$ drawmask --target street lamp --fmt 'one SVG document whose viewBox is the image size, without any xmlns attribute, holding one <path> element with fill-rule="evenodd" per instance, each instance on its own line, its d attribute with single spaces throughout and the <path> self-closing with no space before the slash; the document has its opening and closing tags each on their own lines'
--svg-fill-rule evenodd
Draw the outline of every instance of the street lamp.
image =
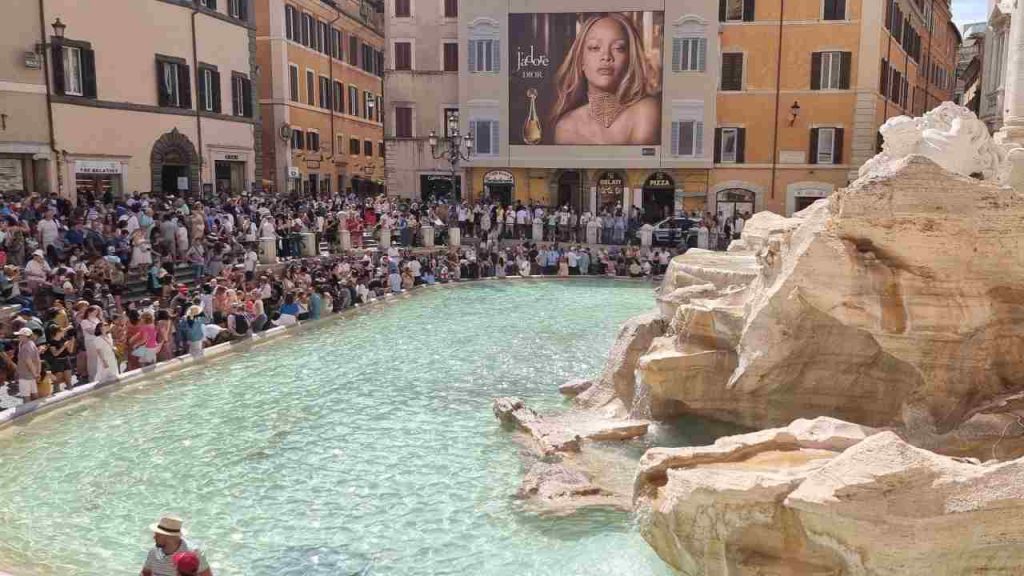
<svg viewBox="0 0 1024 576">
<path fill-rule="evenodd" d="M 801 108 L 798 101 L 794 101 L 790 109 L 789 126 L 793 126 L 801 110 Z"/>
<path fill-rule="evenodd" d="M 59 17 L 51 24 L 54 33 L 54 37 L 59 40 L 63 40 L 66 28 L 65 24 L 61 22 Z"/>
<path fill-rule="evenodd" d="M 452 194 L 456 193 L 456 179 L 459 162 L 470 160 L 474 143 L 471 133 L 460 137 L 457 119 L 453 116 L 448 118 L 446 135 L 441 137 L 433 130 L 429 133 L 428 140 L 433 158 L 437 160 L 446 160 L 450 167 L 450 182 Z"/>
</svg>

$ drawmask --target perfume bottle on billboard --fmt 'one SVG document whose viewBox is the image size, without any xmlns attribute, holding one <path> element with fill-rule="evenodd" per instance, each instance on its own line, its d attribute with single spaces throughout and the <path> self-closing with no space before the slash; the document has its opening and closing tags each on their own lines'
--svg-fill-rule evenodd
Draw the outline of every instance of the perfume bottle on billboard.
<svg viewBox="0 0 1024 576">
<path fill-rule="evenodd" d="M 523 139 L 526 144 L 531 145 L 535 145 L 540 143 L 543 137 L 541 124 L 536 109 L 536 99 L 538 94 L 536 88 L 531 88 L 527 90 L 527 95 L 530 101 L 529 106 L 529 114 L 523 126 Z"/>
</svg>

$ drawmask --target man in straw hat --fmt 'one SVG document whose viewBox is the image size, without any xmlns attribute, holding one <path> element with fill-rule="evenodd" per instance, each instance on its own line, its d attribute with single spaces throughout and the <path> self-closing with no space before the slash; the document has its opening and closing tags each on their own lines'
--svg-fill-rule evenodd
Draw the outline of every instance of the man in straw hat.
<svg viewBox="0 0 1024 576">
<path fill-rule="evenodd" d="M 189 352 L 193 358 L 198 358 L 202 357 L 203 341 L 205 338 L 204 329 L 206 322 L 203 309 L 197 305 L 192 305 L 187 309 L 183 326 L 186 340 L 188 343 Z"/>
<path fill-rule="evenodd" d="M 151 525 L 154 536 L 155 547 L 149 551 L 147 558 L 141 572 L 141 576 L 177 576 L 181 574 L 188 576 L 212 576 L 212 573 L 201 551 L 200 551 L 183 539 L 184 533 L 181 519 L 173 516 L 168 516 L 160 519 L 157 524 Z"/>
</svg>

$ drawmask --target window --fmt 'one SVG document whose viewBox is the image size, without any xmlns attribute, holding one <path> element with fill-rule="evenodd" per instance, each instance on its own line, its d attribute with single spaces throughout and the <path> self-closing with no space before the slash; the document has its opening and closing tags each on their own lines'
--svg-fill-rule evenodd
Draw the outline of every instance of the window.
<svg viewBox="0 0 1024 576">
<path fill-rule="evenodd" d="M 846 0 L 824 0 L 823 13 L 823 20 L 845 20 L 846 16 Z"/>
<path fill-rule="evenodd" d="M 253 117 L 252 102 L 252 87 L 251 82 L 247 76 L 236 71 L 232 76 L 232 111 L 233 115 L 249 118 Z"/>
<path fill-rule="evenodd" d="M 811 90 L 842 89 L 850 89 L 851 52 L 816 52 L 812 53 Z"/>
<path fill-rule="evenodd" d="M 302 31 L 302 14 L 298 9 L 292 8 L 292 40 L 301 44 Z"/>
<path fill-rule="evenodd" d="M 694 71 L 705 72 L 706 50 L 707 42 L 705 38 L 673 38 L 673 72 Z"/>
<path fill-rule="evenodd" d="M 334 88 L 332 92 L 333 98 L 333 110 L 338 113 L 344 113 L 344 85 L 340 82 L 334 80 Z"/>
<path fill-rule="evenodd" d="M 358 98 L 358 91 L 357 87 L 350 85 L 348 88 L 348 114 L 353 116 L 357 116 Z"/>
<path fill-rule="evenodd" d="M 459 69 L 458 44 L 457 42 L 445 42 L 443 45 L 443 71 L 450 72 L 457 72 Z"/>
<path fill-rule="evenodd" d="M 331 109 L 331 86 L 329 78 L 325 76 L 319 76 L 319 107 L 325 109 Z"/>
<path fill-rule="evenodd" d="M 698 158 L 703 157 L 703 122 L 695 120 L 673 121 L 672 130 L 672 140 L 671 151 L 674 156 Z"/>
<path fill-rule="evenodd" d="M 308 47 L 311 45 L 311 38 L 313 35 L 312 31 L 313 21 L 312 17 L 308 14 L 303 13 L 301 16 L 302 21 L 301 34 L 301 44 Z"/>
<path fill-rule="evenodd" d="M 399 107 L 394 108 L 395 118 L 395 138 L 413 138 L 413 111 L 411 107 Z"/>
<path fill-rule="evenodd" d="M 457 131 L 459 124 L 459 108 L 444 108 L 444 126 L 443 130 L 445 138 L 453 136 L 453 128 Z"/>
<path fill-rule="evenodd" d="M 217 6 L 216 0 L 199 0 L 199 4 L 203 7 L 212 10 L 216 10 Z"/>
<path fill-rule="evenodd" d="M 500 71 L 500 41 L 495 39 L 469 40 L 469 72 L 474 73 L 486 72 L 487 73 L 495 73 Z"/>
<path fill-rule="evenodd" d="M 296 40 L 296 28 L 293 23 L 296 16 L 296 12 L 293 6 L 286 4 L 285 7 L 285 18 L 286 38 L 289 40 Z"/>
<path fill-rule="evenodd" d="M 296 150 L 303 150 L 305 147 L 305 134 L 302 130 L 297 128 L 293 128 L 292 135 L 292 148 Z"/>
<path fill-rule="evenodd" d="M 722 53 L 722 60 L 721 85 L 721 90 L 726 91 L 738 91 L 742 90 L 743 78 L 743 67 L 744 57 L 742 53 Z"/>
<path fill-rule="evenodd" d="M 370 44 L 363 44 L 361 47 L 361 61 L 360 68 L 367 73 L 373 74 L 377 62 L 376 53 L 377 52 Z M 411 51 L 410 53 L 410 61 L 411 59 Z"/>
<path fill-rule="evenodd" d="M 458 0 L 444 0 L 444 17 L 446 18 L 453 19 L 458 18 Z"/>
<path fill-rule="evenodd" d="M 375 109 L 376 101 L 374 95 L 369 92 L 364 92 L 363 103 L 362 117 L 368 120 L 372 120 L 374 115 L 373 110 Z"/>
<path fill-rule="evenodd" d="M 297 66 L 290 64 L 289 67 L 289 96 L 291 101 L 295 102 L 299 102 L 299 70 Z"/>
<path fill-rule="evenodd" d="M 373 142 L 369 140 L 365 140 L 363 144 L 363 152 L 364 156 L 368 157 L 372 157 L 374 151 Z"/>
<path fill-rule="evenodd" d="M 745 163 L 745 128 L 740 128 L 730 127 L 728 128 L 717 128 L 715 135 L 715 163 Z"/>
<path fill-rule="evenodd" d="M 375 117 L 376 122 L 381 123 L 383 122 L 383 100 L 381 96 L 376 96 L 376 104 L 375 108 L 376 112 Z"/>
<path fill-rule="evenodd" d="M 220 75 L 214 68 L 206 66 L 200 66 L 197 85 L 200 108 L 205 111 L 219 113 L 221 109 Z"/>
<path fill-rule="evenodd" d="M 309 105 L 315 105 L 316 100 L 315 97 L 315 73 L 311 70 L 306 70 L 306 103 Z"/>
<path fill-rule="evenodd" d="M 725 22 L 754 21 L 754 0 L 719 0 L 719 21 Z"/>
<path fill-rule="evenodd" d="M 189 68 L 182 59 L 157 56 L 157 63 L 158 105 L 165 107 L 192 108 L 191 95 L 191 85 Z"/>
<path fill-rule="evenodd" d="M 379 141 L 378 144 L 378 156 L 381 158 L 385 158 L 386 154 L 385 145 L 383 141 Z"/>
<path fill-rule="evenodd" d="M 395 0 L 394 5 L 394 17 L 411 17 L 411 0 Z"/>
<path fill-rule="evenodd" d="M 248 19 L 248 0 L 228 0 L 228 15 L 238 20 L 247 21 Z"/>
<path fill-rule="evenodd" d="M 350 155 L 357 156 L 360 154 L 360 140 L 354 138 L 350 138 L 349 143 L 349 151 Z"/>
<path fill-rule="evenodd" d="M 308 131 L 306 134 L 307 145 L 307 149 L 311 151 L 320 151 L 319 133 L 312 131 Z"/>
<path fill-rule="evenodd" d="M 62 47 L 64 72 L 64 94 L 69 95 L 80 96 L 84 95 L 82 67 L 82 53 L 81 49 L 74 47 Z"/>
<path fill-rule="evenodd" d="M 345 139 L 342 134 L 337 134 L 336 136 L 334 153 L 340 155 L 344 155 L 344 145 Z M 339 189 L 340 191 L 340 184 Z"/>
<path fill-rule="evenodd" d="M 412 48 L 410 42 L 396 42 L 393 44 L 394 54 L 394 70 L 412 70 Z"/>
<path fill-rule="evenodd" d="M 499 122 L 492 120 L 470 120 L 470 131 L 474 139 L 474 145 L 473 154 L 477 156 L 497 156 L 500 143 L 499 134 Z"/>
<path fill-rule="evenodd" d="M 843 128 L 815 128 L 811 130 L 810 139 L 810 150 L 809 159 L 811 164 L 842 164 Z"/>
<path fill-rule="evenodd" d="M 359 37 L 349 34 L 349 45 L 348 58 L 347 62 L 351 65 L 355 66 L 358 65 L 358 54 L 360 42 Z"/>
<path fill-rule="evenodd" d="M 331 34 L 331 56 L 341 61 L 343 55 L 342 50 L 343 43 L 341 30 L 332 29 Z"/>
</svg>

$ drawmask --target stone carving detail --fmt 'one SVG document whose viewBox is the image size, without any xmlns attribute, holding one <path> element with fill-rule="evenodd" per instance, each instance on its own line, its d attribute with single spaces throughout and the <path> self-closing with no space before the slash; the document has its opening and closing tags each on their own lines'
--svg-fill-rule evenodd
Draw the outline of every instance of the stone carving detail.
<svg viewBox="0 0 1024 576">
<path fill-rule="evenodd" d="M 900 116 L 889 119 L 879 130 L 884 139 L 883 151 L 865 163 L 858 172 L 861 177 L 880 176 L 891 172 L 896 162 L 910 155 L 924 155 L 948 171 L 964 176 L 981 175 L 983 179 L 992 180 L 1002 175 L 1006 153 L 992 139 L 984 123 L 979 120 L 973 112 L 950 102 L 945 102 L 921 117 L 915 118 Z"/>
</svg>

